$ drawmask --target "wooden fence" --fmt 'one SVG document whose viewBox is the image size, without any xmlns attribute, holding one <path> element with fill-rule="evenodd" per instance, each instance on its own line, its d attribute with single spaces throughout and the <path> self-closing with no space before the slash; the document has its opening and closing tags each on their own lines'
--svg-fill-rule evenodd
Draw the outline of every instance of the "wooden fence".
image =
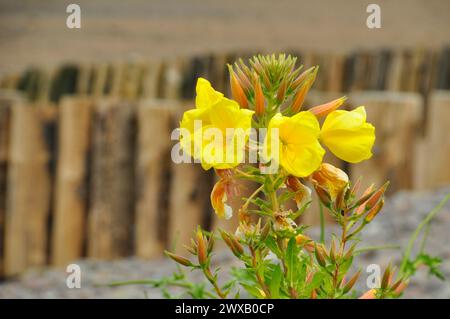
<svg viewBox="0 0 450 319">
<path fill-rule="evenodd" d="M 209 229 L 219 226 L 233 229 L 237 221 L 224 223 L 216 220 L 209 203 L 209 193 L 214 181 L 213 172 L 204 172 L 198 164 L 173 164 L 170 158 L 171 147 L 176 141 L 170 141 L 170 133 L 177 124 L 184 109 L 191 107 L 196 78 L 201 75 L 209 78 L 218 90 L 228 91 L 224 63 L 233 61 L 232 55 L 206 57 L 160 63 L 131 65 L 63 68 L 53 78 L 26 80 L 21 75 L 14 85 L 12 77 L 2 80 L 3 90 L 0 94 L 0 276 L 15 276 L 30 267 L 50 265 L 63 266 L 81 257 L 112 259 L 132 255 L 144 258 L 160 256 L 164 248 L 173 247 L 178 250 L 188 241 L 198 223 Z M 381 182 L 388 179 L 392 181 L 391 190 L 436 187 L 450 182 L 448 128 L 450 124 L 450 93 L 433 88 L 448 89 L 448 60 L 443 59 L 444 51 L 431 62 L 419 55 L 401 62 L 380 53 L 345 58 L 332 56 L 323 62 L 326 80 L 318 81 L 318 89 L 310 94 L 306 103 L 310 106 L 349 92 L 349 106 L 366 105 L 369 120 L 378 128 L 373 160 L 354 166 L 343 163 L 332 157 L 326 159 L 346 170 L 354 178 L 364 174 L 366 181 Z M 404 66 L 421 65 L 420 60 L 431 69 L 426 72 L 415 72 Z M 322 62 L 313 56 L 304 55 L 307 64 Z M 315 222 L 316 216 L 310 213 L 304 216 L 307 222 Z M 21 94 L 16 94 L 17 83 L 26 88 Z M 378 65 L 369 72 L 365 68 L 367 63 Z M 447 66 L 446 73 L 432 64 Z M 353 70 L 353 80 L 349 80 L 349 70 Z M 393 89 L 385 92 L 368 89 Z"/>
</svg>

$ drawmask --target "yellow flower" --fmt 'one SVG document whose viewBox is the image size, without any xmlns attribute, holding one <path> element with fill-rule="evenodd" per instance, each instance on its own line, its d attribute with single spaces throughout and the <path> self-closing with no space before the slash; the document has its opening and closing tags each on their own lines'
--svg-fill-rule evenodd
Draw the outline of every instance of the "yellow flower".
<svg viewBox="0 0 450 319">
<path fill-rule="evenodd" d="M 328 192 L 332 199 L 335 199 L 348 185 L 349 179 L 346 173 L 340 169 L 332 165 L 327 163 L 320 164 L 320 169 L 313 173 L 312 176 L 313 183 L 315 183 L 324 189 Z"/>
<path fill-rule="evenodd" d="M 240 109 L 238 104 L 235 101 L 225 98 L 222 93 L 215 91 L 207 80 L 199 78 L 197 85 L 196 108 L 185 112 L 179 127 L 182 129 L 182 136 L 180 140 L 181 146 L 189 155 L 201 161 L 203 168 L 207 170 L 213 167 L 217 169 L 228 169 L 236 166 L 244 160 L 244 147 L 250 132 L 252 116 L 254 112 L 247 109 Z"/>
<path fill-rule="evenodd" d="M 320 132 L 319 124 L 316 118 L 312 113 L 307 111 L 301 112 L 291 117 L 282 116 L 279 112 L 269 122 L 267 135 L 264 142 L 265 157 L 273 161 L 278 161 L 281 166 L 290 174 L 299 177 L 308 176 L 318 168 L 322 160 L 325 151 L 321 146 L 318 140 Z M 278 141 L 276 138 L 276 132 L 272 129 L 278 129 Z"/>
<path fill-rule="evenodd" d="M 371 150 L 375 140 L 375 128 L 371 124 L 366 122 L 366 115 L 365 108 L 362 106 L 350 111 L 338 110 L 331 113 L 327 116 L 323 124 L 320 135 L 321 140 L 330 150 L 334 154 L 341 159 L 351 163 L 356 163 L 367 159 L 372 156 Z"/>
</svg>

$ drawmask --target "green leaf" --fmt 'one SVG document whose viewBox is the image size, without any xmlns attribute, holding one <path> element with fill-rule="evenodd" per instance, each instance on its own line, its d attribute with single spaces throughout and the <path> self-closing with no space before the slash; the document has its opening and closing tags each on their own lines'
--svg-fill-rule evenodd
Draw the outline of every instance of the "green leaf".
<svg viewBox="0 0 450 319">
<path fill-rule="evenodd" d="M 286 265 L 288 269 L 288 277 L 289 285 L 291 288 L 294 284 L 295 280 L 295 266 L 297 259 L 297 248 L 296 241 L 295 237 L 293 237 L 289 240 L 286 252 Z"/>
<path fill-rule="evenodd" d="M 272 298 L 276 299 L 279 298 L 280 294 L 280 290 L 282 275 L 282 271 L 280 265 L 277 265 L 273 271 L 272 274 L 271 280 L 269 286 L 269 290 Z"/>
</svg>

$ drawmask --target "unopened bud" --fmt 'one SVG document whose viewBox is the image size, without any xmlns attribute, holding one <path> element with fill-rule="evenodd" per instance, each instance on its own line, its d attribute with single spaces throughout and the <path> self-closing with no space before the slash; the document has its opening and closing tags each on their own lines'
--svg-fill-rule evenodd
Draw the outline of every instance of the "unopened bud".
<svg viewBox="0 0 450 319">
<path fill-rule="evenodd" d="M 389 184 L 389 182 L 386 182 L 383 186 L 372 195 L 367 201 L 365 207 L 366 210 L 369 210 L 377 204 L 382 196 L 383 196 Z"/>
<path fill-rule="evenodd" d="M 406 281 L 400 281 L 399 285 L 393 289 L 395 294 L 398 296 L 405 290 L 408 285 L 408 282 Z"/>
<path fill-rule="evenodd" d="M 358 279 L 361 273 L 361 271 L 358 271 L 348 282 L 345 286 L 344 285 L 343 292 L 344 294 L 349 292 L 353 287 Z"/>
<path fill-rule="evenodd" d="M 214 235 L 211 235 L 209 239 L 208 244 L 207 250 L 208 254 L 210 254 L 214 248 L 215 242 L 215 240 Z"/>
<path fill-rule="evenodd" d="M 207 263 L 207 250 L 204 237 L 201 230 L 199 229 L 196 234 L 197 246 L 198 258 L 199 264 L 203 266 L 204 265 Z"/>
<path fill-rule="evenodd" d="M 301 73 L 292 83 L 291 86 L 292 89 L 294 89 L 298 88 L 303 81 L 316 69 L 316 66 L 314 66 L 310 68 Z"/>
<path fill-rule="evenodd" d="M 329 253 L 330 257 L 330 258 L 333 263 L 336 263 L 336 252 L 335 241 L 333 237 L 331 244 L 330 251 Z"/>
<path fill-rule="evenodd" d="M 391 265 L 389 265 L 386 269 L 383 275 L 381 283 L 381 287 L 382 289 L 386 289 L 389 285 L 391 277 Z"/>
<path fill-rule="evenodd" d="M 363 193 L 363 194 L 360 199 L 359 199 L 355 202 L 354 207 L 356 207 L 355 212 L 356 215 L 359 215 L 365 212 L 365 206 L 367 201 L 374 193 L 373 189 L 374 185 L 375 184 L 371 184 Z"/>
<path fill-rule="evenodd" d="M 326 261 L 322 250 L 316 243 L 315 245 L 315 250 L 314 248 L 315 254 L 316 260 L 317 260 L 320 266 L 325 267 L 326 265 Z"/>
<path fill-rule="evenodd" d="M 319 118 L 325 116 L 339 108 L 347 99 L 348 98 L 344 96 L 344 97 L 339 98 L 327 103 L 310 108 L 309 111 Z"/>
<path fill-rule="evenodd" d="M 378 202 L 367 214 L 365 218 L 365 221 L 368 222 L 372 221 L 379 212 L 380 212 L 384 205 L 384 199 L 380 199 L 382 200 Z"/>
<path fill-rule="evenodd" d="M 286 80 L 283 80 L 280 85 L 278 89 L 277 96 L 277 102 L 280 104 L 282 104 L 285 98 L 286 92 L 287 87 Z"/>
<path fill-rule="evenodd" d="M 255 113 L 257 116 L 261 116 L 264 112 L 264 102 L 265 104 L 264 96 L 260 81 L 258 76 L 255 73 L 255 83 L 254 87 L 255 95 Z"/>
<path fill-rule="evenodd" d="M 243 252 L 243 248 L 240 244 L 235 237 L 228 233 L 222 230 L 220 230 L 220 233 L 222 238 L 227 246 L 228 246 L 235 256 L 239 257 L 241 256 Z"/>
<path fill-rule="evenodd" d="M 248 108 L 248 100 L 244 91 L 241 85 L 238 80 L 236 75 L 232 69 L 230 65 L 229 67 L 230 77 L 230 84 L 232 96 L 235 101 L 239 104 L 241 108 Z"/>
<path fill-rule="evenodd" d="M 164 251 L 165 254 L 170 258 L 176 262 L 184 266 L 190 267 L 188 266 L 193 266 L 193 264 L 186 258 L 172 253 L 168 251 Z"/>
<path fill-rule="evenodd" d="M 294 98 L 293 102 L 291 106 L 291 110 L 295 113 L 299 112 L 301 109 L 306 96 L 309 90 L 312 86 L 315 80 L 318 68 L 315 68 L 308 76 L 301 85 L 300 89 L 298 91 L 294 97 Z"/>
</svg>

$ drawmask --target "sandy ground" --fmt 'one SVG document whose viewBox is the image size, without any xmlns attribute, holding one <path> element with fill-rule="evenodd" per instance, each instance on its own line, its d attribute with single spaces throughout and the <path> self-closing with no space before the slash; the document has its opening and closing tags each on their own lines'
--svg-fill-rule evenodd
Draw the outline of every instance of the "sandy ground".
<svg viewBox="0 0 450 319">
<path fill-rule="evenodd" d="M 318 1 L 304 0 L 271 1 L 265 0 L 207 0 L 138 0 L 132 1 L 110 0 L 76 0 L 81 7 L 82 29 L 67 29 L 65 22 L 67 17 L 66 6 L 75 1 L 59 0 L 38 1 L 24 0 L 0 0 L 0 74 L 23 68 L 29 64 L 54 65 L 64 61 L 91 61 L 104 60 L 113 61 L 137 56 L 158 57 L 235 50 L 251 50 L 274 51 L 292 48 L 301 49 L 342 51 L 360 48 L 387 47 L 439 47 L 450 42 L 450 1 L 438 0 L 376 1 L 382 8 L 382 29 L 371 30 L 366 27 L 366 6 L 373 1 L 349 0 L 322 0 Z"/>
</svg>

